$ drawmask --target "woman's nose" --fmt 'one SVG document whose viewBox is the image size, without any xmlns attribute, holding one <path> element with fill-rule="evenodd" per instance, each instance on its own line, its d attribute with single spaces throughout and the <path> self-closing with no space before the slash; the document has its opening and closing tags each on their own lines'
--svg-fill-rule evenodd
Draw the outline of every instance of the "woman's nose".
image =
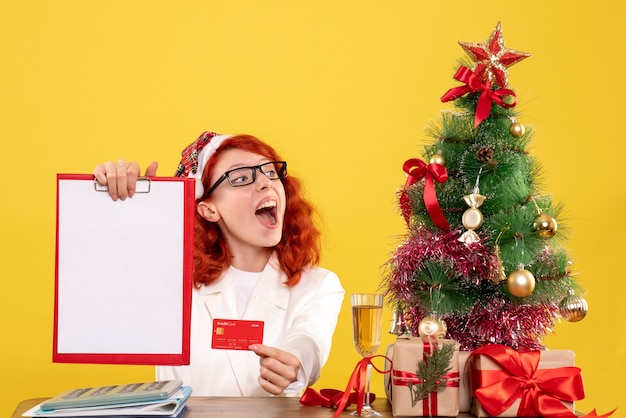
<svg viewBox="0 0 626 418">
<path fill-rule="evenodd" d="M 268 178 L 265 174 L 262 173 L 260 169 L 257 169 L 256 179 L 255 181 L 256 187 L 259 191 L 272 186 L 272 180 Z"/>
</svg>

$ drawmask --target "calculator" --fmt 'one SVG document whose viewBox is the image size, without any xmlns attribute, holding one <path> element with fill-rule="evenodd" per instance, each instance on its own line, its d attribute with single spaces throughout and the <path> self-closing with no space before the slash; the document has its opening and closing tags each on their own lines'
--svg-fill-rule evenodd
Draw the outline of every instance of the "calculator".
<svg viewBox="0 0 626 418">
<path fill-rule="evenodd" d="M 51 410 L 88 407 L 156 401 L 165 400 L 181 387 L 183 381 L 179 379 L 125 384 L 104 386 L 88 387 L 73 389 L 60 394 L 42 403 L 39 407 L 43 410 Z"/>
</svg>

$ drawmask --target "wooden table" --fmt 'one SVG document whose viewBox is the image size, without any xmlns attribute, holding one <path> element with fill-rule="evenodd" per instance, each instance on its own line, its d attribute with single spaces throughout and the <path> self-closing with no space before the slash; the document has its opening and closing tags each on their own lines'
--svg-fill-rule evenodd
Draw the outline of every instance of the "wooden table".
<svg viewBox="0 0 626 418">
<path fill-rule="evenodd" d="M 298 417 L 321 418 L 331 418 L 335 410 L 330 408 L 303 406 L 299 403 L 299 398 L 295 397 L 191 397 L 187 403 L 188 409 L 183 418 L 237 417 L 272 417 L 283 418 Z M 11 418 L 19 418 L 25 412 L 48 398 L 36 398 L 26 400 L 20 403 L 14 412 Z M 391 407 L 386 399 L 379 399 L 373 403 L 373 407 L 384 415 L 382 417 L 392 417 Z M 348 416 L 355 408 L 354 404 L 343 412 L 341 416 Z M 460 414 L 458 418 L 470 418 L 471 414 Z"/>
</svg>

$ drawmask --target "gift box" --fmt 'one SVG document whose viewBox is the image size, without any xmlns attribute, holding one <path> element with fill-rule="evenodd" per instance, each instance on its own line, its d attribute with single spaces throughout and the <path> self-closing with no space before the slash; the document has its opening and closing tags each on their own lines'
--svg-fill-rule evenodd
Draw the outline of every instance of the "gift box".
<svg viewBox="0 0 626 418">
<path fill-rule="evenodd" d="M 386 356 L 391 360 L 390 366 L 391 370 L 385 377 L 385 391 L 392 408 L 393 415 L 397 417 L 406 416 L 433 416 L 456 417 L 459 412 L 459 371 L 458 364 L 459 344 L 450 339 L 417 338 L 397 339 L 395 343 L 388 347 Z M 447 370 L 438 381 L 441 387 L 437 390 L 427 394 L 425 398 L 420 398 L 418 394 L 427 386 L 428 382 L 418 375 L 418 363 L 428 361 L 427 357 L 435 355 L 435 351 L 440 349 L 445 344 L 450 344 L 454 346 Z"/>
<path fill-rule="evenodd" d="M 458 355 L 459 363 L 459 413 L 470 413 L 473 399 L 470 384 L 470 379 L 469 375 L 470 369 L 467 363 L 470 356 L 471 352 L 467 351 L 460 351 Z"/>
<path fill-rule="evenodd" d="M 574 366 L 575 352 L 568 350 L 547 350 L 523 352 L 519 353 L 509 347 L 495 344 L 482 347 L 472 352 L 469 356 L 470 381 L 473 398 L 471 413 L 477 417 L 505 417 L 574 416 L 574 401 L 584 399 L 584 389 L 580 369 Z"/>
</svg>

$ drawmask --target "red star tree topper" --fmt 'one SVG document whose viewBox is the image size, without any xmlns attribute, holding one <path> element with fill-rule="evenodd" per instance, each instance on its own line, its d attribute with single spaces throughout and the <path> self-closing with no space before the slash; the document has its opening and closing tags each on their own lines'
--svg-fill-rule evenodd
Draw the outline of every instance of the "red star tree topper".
<svg viewBox="0 0 626 418">
<path fill-rule="evenodd" d="M 488 39 L 483 43 L 459 42 L 460 45 L 471 58 L 477 64 L 474 73 L 482 80 L 489 79 L 492 83 L 504 88 L 508 85 L 508 75 L 507 68 L 530 56 L 529 54 L 504 47 L 504 41 L 500 21 L 496 27 Z"/>
</svg>

